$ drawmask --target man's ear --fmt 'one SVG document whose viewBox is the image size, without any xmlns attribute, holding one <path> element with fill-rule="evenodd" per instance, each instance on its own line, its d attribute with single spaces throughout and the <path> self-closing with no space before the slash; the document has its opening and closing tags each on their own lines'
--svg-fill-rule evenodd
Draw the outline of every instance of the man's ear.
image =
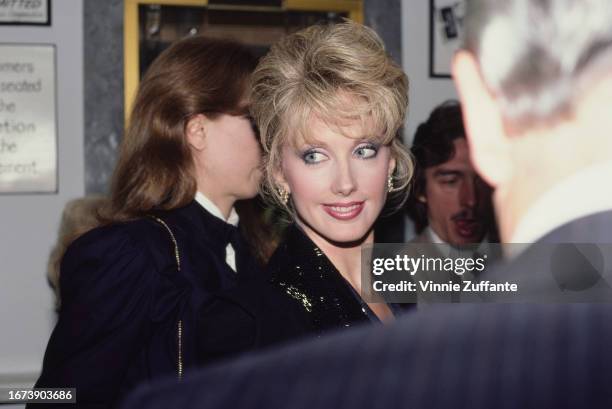
<svg viewBox="0 0 612 409">
<path fill-rule="evenodd" d="M 495 188 L 510 178 L 512 170 L 510 143 L 505 131 L 502 116 L 495 99 L 491 94 L 483 81 L 474 56 L 469 51 L 461 50 L 455 54 L 452 64 L 452 72 L 462 105 L 463 117 L 472 161 L 476 169 L 484 180 Z"/>
<path fill-rule="evenodd" d="M 206 124 L 207 118 L 202 114 L 198 114 L 191 117 L 188 121 L 185 128 L 185 134 L 188 142 L 190 146 L 194 149 L 199 151 L 203 150 L 206 144 Z"/>
</svg>

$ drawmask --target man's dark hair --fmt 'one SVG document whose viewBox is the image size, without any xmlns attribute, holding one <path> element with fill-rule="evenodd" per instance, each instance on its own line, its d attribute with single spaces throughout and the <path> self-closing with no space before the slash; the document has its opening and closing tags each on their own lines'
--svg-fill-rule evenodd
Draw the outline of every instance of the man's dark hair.
<svg viewBox="0 0 612 409">
<path fill-rule="evenodd" d="M 461 107 L 457 100 L 447 100 L 434 109 L 427 120 L 419 125 L 415 135 L 411 150 L 415 160 L 415 169 L 411 194 L 408 200 L 408 214 L 415 224 L 416 233 L 421 233 L 428 225 L 426 204 L 418 200 L 419 196 L 424 195 L 425 191 L 425 169 L 444 163 L 451 159 L 455 155 L 454 140 L 460 138 L 465 138 L 465 132 L 462 117 Z"/>
</svg>

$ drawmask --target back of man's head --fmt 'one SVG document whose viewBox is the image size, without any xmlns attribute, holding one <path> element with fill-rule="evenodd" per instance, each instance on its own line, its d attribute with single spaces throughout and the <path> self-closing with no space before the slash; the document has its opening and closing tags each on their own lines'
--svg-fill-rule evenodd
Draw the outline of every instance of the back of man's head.
<svg viewBox="0 0 612 409">
<path fill-rule="evenodd" d="M 465 23 L 465 46 L 453 58 L 453 73 L 463 105 L 465 124 L 473 161 L 478 171 L 496 190 L 494 199 L 503 241 L 514 239 L 516 228 L 537 203 L 550 196 L 550 190 L 589 168 L 606 165 L 606 172 L 589 172 L 600 180 L 612 170 L 612 145 L 612 117 L 609 113 L 609 104 L 612 100 L 612 0 L 468 0 Z M 580 201 L 588 202 L 591 191 L 585 189 L 571 197 L 565 197 L 563 206 L 552 209 L 542 217 L 549 220 L 556 211 L 567 207 L 565 218 L 581 213 L 586 213 L 586 209 L 578 209 Z M 552 227 L 552 220 L 545 228 Z"/>
<path fill-rule="evenodd" d="M 582 92 L 602 76 L 612 71 L 612 2 L 608 0 L 470 0 L 466 22 L 465 48 L 474 54 L 481 69 L 482 78 L 496 98 L 507 124 L 518 129 L 534 125 L 541 121 L 549 122 L 571 113 L 574 103 Z"/>
</svg>

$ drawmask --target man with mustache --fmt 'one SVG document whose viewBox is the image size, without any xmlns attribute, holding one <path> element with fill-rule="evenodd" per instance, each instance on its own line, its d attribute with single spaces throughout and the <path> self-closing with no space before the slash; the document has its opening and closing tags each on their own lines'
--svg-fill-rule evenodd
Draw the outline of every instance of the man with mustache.
<svg viewBox="0 0 612 409">
<path fill-rule="evenodd" d="M 434 108 L 427 120 L 418 126 L 411 149 L 415 162 L 415 171 L 413 187 L 407 206 L 408 214 L 414 223 L 415 231 L 419 234 L 409 243 L 408 252 L 414 257 L 423 257 L 446 260 L 450 258 L 476 258 L 486 255 L 489 264 L 499 256 L 493 253 L 488 243 L 497 241 L 495 223 L 493 213 L 490 187 L 482 180 L 473 167 L 467 143 L 460 104 L 454 100 L 448 100 Z M 475 280 L 481 273 L 476 271 L 457 273 L 452 271 L 440 270 L 428 270 L 424 276 L 418 276 L 421 280 L 445 283 L 452 281 L 460 285 L 463 280 Z M 418 301 L 420 305 L 441 302 L 470 301 L 456 292 L 419 291 Z"/>
<path fill-rule="evenodd" d="M 494 241 L 494 221 L 491 202 L 491 190 L 477 174 L 472 165 L 465 135 L 459 102 L 449 100 L 436 107 L 425 122 L 420 125 L 416 132 L 412 148 L 416 164 L 413 191 L 409 200 L 408 212 L 415 225 L 415 230 L 419 235 L 412 241 L 419 243 L 444 243 L 456 246 L 479 243 L 485 240 Z"/>
</svg>

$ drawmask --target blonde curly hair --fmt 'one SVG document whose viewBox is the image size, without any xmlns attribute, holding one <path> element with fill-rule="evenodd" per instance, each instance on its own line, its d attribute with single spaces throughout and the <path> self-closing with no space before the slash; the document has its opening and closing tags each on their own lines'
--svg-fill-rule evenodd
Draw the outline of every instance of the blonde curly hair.
<svg viewBox="0 0 612 409">
<path fill-rule="evenodd" d="M 330 125 L 340 126 L 348 120 L 359 120 L 377 135 L 381 144 L 389 146 L 396 165 L 393 174 L 394 196 L 399 198 L 399 207 L 405 202 L 409 183 L 413 172 L 413 162 L 409 152 L 401 142 L 398 131 L 403 124 L 408 104 L 408 78 L 399 66 L 387 54 L 381 39 L 373 30 L 360 24 L 348 20 L 339 24 L 311 26 L 281 39 L 259 63 L 252 77 L 251 113 L 259 129 L 264 155 L 264 175 L 262 189 L 263 195 L 282 208 L 289 209 L 282 199 L 275 176 L 280 171 L 282 147 L 288 143 L 294 146 L 301 140 L 309 141 L 308 123 L 315 116 Z"/>
</svg>

